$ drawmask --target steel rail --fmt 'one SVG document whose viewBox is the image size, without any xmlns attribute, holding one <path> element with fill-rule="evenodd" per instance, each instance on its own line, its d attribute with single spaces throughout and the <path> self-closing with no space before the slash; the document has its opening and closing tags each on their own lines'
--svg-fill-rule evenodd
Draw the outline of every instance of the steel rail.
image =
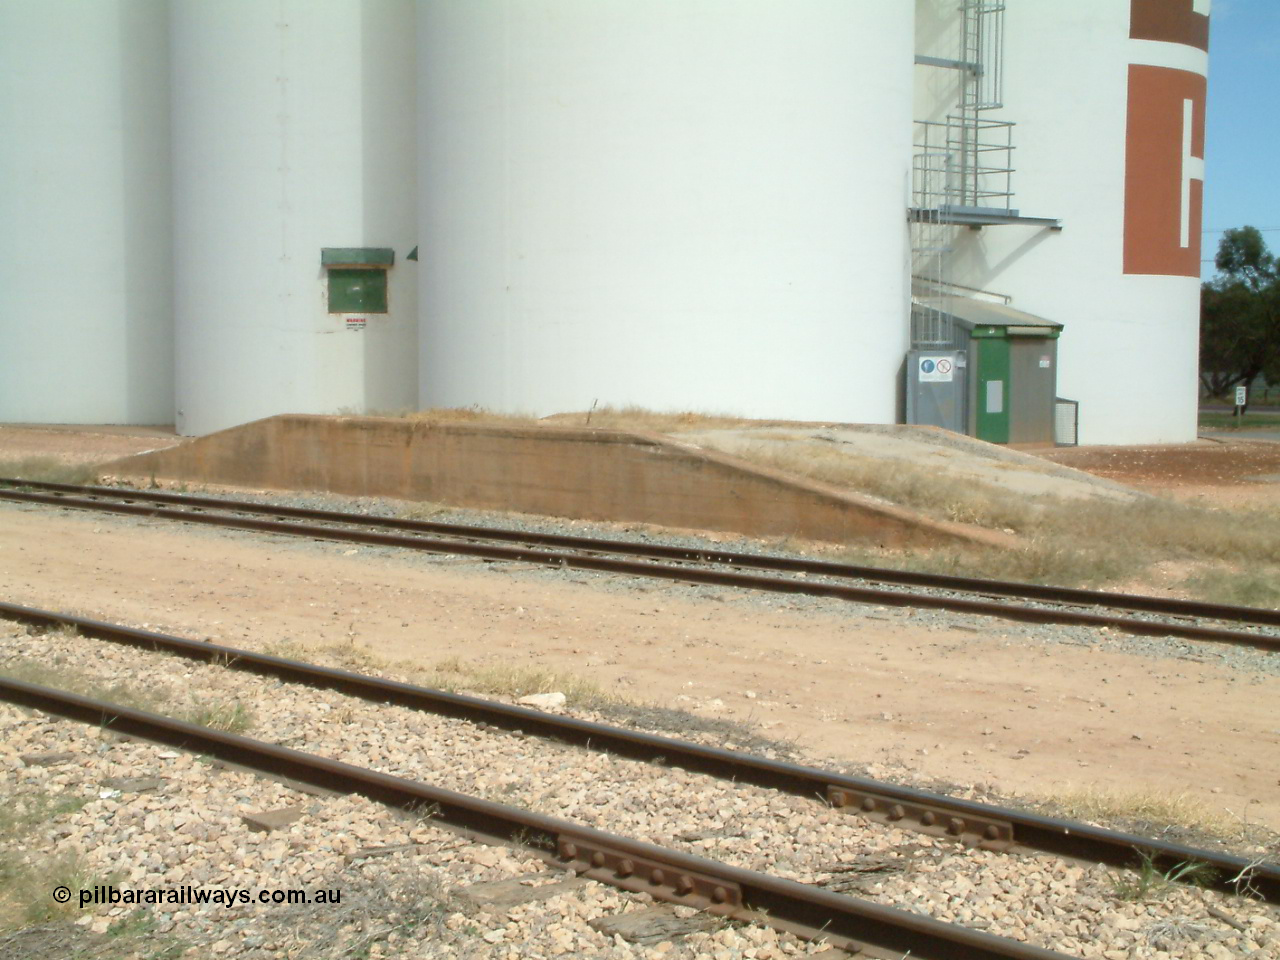
<svg viewBox="0 0 1280 960">
<path fill-rule="evenodd" d="M 930 792 L 607 725 L 294 660 L 2 602 L 0 617 L 45 630 L 68 626 L 86 637 L 167 653 L 343 694 L 548 738 L 641 761 L 659 761 L 694 772 L 805 797 L 869 819 L 997 851 L 1024 849 L 1127 868 L 1140 866 L 1145 859 L 1166 874 L 1187 863 L 1204 863 L 1214 872 L 1205 885 L 1233 895 L 1247 889 L 1268 902 L 1280 903 L 1280 865 L 1254 863 L 1244 858 Z"/>
<path fill-rule="evenodd" d="M 0 487 L 22 488 L 89 497 L 99 497 L 347 524 L 463 538 L 571 548 L 595 552 L 722 565 L 729 567 L 868 581 L 1029 600 L 1264 625 L 1280 626 L 1280 610 L 1019 582 L 926 573 L 847 564 L 796 557 L 778 557 L 708 549 L 506 529 L 399 518 L 360 515 L 347 512 L 284 506 L 196 495 L 0 478 Z"/>
<path fill-rule="evenodd" d="M 615 887 L 723 915 L 791 931 L 809 939 L 826 939 L 841 947 L 875 951 L 884 956 L 909 956 L 942 960 L 1063 960 L 1063 954 L 878 904 L 586 827 L 578 824 L 253 739 L 0 676 L 0 700 L 184 750 L 201 753 L 246 768 L 334 792 L 359 795 L 387 806 L 423 813 L 482 842 L 519 846 L 548 862 Z"/>
<path fill-rule="evenodd" d="M 1280 636 L 1189 623 L 1145 620 L 1069 608 L 1014 605 L 997 601 L 822 582 L 603 556 L 592 553 L 570 553 L 461 540 L 444 540 L 372 530 L 299 523 L 140 504 L 0 488 L 0 499 L 129 515 L 176 520 L 228 528 L 425 551 L 670 580 L 680 582 L 833 598 L 866 604 L 941 609 L 1024 622 L 1105 627 L 1139 635 L 1168 636 L 1252 646 L 1267 650 L 1280 650 Z"/>
</svg>

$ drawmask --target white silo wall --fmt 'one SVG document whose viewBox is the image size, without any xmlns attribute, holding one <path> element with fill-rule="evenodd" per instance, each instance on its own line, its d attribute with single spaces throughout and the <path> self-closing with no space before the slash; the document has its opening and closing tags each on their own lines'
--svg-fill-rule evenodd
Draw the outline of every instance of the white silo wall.
<svg viewBox="0 0 1280 960">
<path fill-rule="evenodd" d="M 419 173 L 422 268 L 421 402 L 428 406 L 474 405 L 542 414 L 607 402 L 780 417 L 894 421 L 900 390 L 898 376 L 906 346 L 906 235 L 914 13 L 911 3 L 838 0 L 464 0 L 422 0 L 419 7 Z"/>
<path fill-rule="evenodd" d="M 0 335 L 0 421 L 151 424 L 171 422 L 173 388 L 169 224 L 167 12 L 164 0 L 3 0 L 0 4 Z"/>
<path fill-rule="evenodd" d="M 990 116 L 1015 121 L 1014 204 L 1024 215 L 1062 218 L 1062 232 L 1026 227 L 1000 226 L 962 232 L 954 280 L 1013 296 L 1012 306 L 1066 324 L 1059 345 L 1058 395 L 1080 401 L 1080 442 L 1090 444 L 1181 442 L 1196 438 L 1199 295 L 1198 262 L 1181 276 L 1125 271 L 1127 111 L 1130 63 L 1167 65 L 1203 76 L 1207 55 L 1185 44 L 1129 39 L 1131 0 L 1076 0 L 1069 4 L 1021 0 L 1007 4 L 1004 109 Z M 1188 213 L 1189 246 L 1181 256 L 1189 263 L 1198 259 L 1200 222 L 1198 202 Z M 1150 174 L 1136 168 L 1139 180 Z"/>
<path fill-rule="evenodd" d="M 412 406 L 416 397 L 416 264 L 403 259 L 417 241 L 414 205 L 414 8 L 409 0 L 217 0 L 176 0 L 172 10 L 178 430 L 185 434 L 200 434 L 276 413 L 362 412 Z M 326 248 L 391 247 L 397 260 L 389 275 L 389 313 L 369 315 L 362 329 L 329 312 L 320 252 Z"/>
</svg>

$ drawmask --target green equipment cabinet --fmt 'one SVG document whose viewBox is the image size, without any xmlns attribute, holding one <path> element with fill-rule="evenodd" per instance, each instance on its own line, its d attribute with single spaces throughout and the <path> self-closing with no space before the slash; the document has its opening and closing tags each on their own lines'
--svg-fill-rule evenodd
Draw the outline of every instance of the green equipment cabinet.
<svg viewBox="0 0 1280 960">
<path fill-rule="evenodd" d="M 966 340 L 970 371 L 968 434 L 984 441 L 1017 446 L 1053 445 L 1055 441 L 1055 415 L 1057 372 L 1057 344 L 1063 325 L 1021 314 L 998 323 L 999 316 L 986 316 L 981 323 L 958 318 L 957 339 Z"/>
<path fill-rule="evenodd" d="M 940 426 L 993 443 L 1015 446 L 1046 446 L 1055 444 L 1055 415 L 1060 412 L 1057 396 L 1057 344 L 1063 328 L 1062 324 L 1016 310 L 1005 304 L 956 295 L 930 307 L 939 320 L 935 349 L 915 349 L 908 354 L 906 368 L 906 423 Z M 939 373 L 946 364 L 947 376 Z"/>
</svg>

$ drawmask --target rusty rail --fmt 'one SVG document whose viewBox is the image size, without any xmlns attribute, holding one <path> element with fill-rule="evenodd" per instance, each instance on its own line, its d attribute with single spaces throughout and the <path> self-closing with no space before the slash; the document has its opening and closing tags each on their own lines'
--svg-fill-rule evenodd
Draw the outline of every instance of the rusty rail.
<svg viewBox="0 0 1280 960">
<path fill-rule="evenodd" d="M 58 492 L 44 493 L 12 488 L 0 488 L 0 500 L 6 500 L 195 523 L 252 531 L 478 557 L 486 560 L 513 561 L 671 580 L 681 582 L 834 598 L 867 604 L 938 609 L 1026 622 L 1106 627 L 1140 635 L 1167 636 L 1251 646 L 1266 650 L 1280 650 L 1280 636 L 1179 621 L 1158 621 L 1094 612 L 1075 606 L 1028 606 L 954 595 L 914 592 L 757 574 L 694 565 L 607 556 L 606 541 L 590 541 L 598 546 L 590 550 L 564 552 L 464 539 L 450 540 L 370 529 L 382 520 L 343 513 L 345 527 L 315 523 L 298 523 L 240 515 L 253 512 L 239 502 L 197 497 L 228 513 L 210 513 L 204 502 L 181 509 L 130 501 L 143 499 L 140 492 L 93 488 L 90 497 L 77 497 Z M 1269 616 L 1273 611 L 1234 607 L 1251 615 Z M 1127 595 L 1105 594 L 1120 604 L 1128 602 Z M 6 483 L 22 485 L 22 481 L 0 480 L 0 487 Z M 277 512 L 293 508 L 270 508 Z M 1157 603 L 1161 598 L 1143 598 Z"/>
<path fill-rule="evenodd" d="M 520 847 L 550 863 L 611 886 L 744 921 L 760 923 L 856 951 L 947 960 L 1065 960 L 1063 954 L 754 871 L 739 868 L 528 811 L 252 739 L 12 679 L 0 678 L 0 700 L 215 758 L 267 774 L 335 792 L 359 795 L 387 806 L 430 814 L 434 821 L 452 827 L 477 840 Z"/>
<path fill-rule="evenodd" d="M 1003 596 L 1018 599 L 1270 626 L 1280 626 L 1280 610 L 999 580 L 926 573 L 830 562 L 798 557 L 782 557 L 668 545 L 377 516 L 174 493 L 0 478 L 0 488 L 22 488 L 58 494 L 105 498 L 298 519 L 460 538 L 572 549 L 596 553 L 727 566 L 733 568 L 789 573 L 919 587 L 985 596 Z"/>
<path fill-rule="evenodd" d="M 1214 874 L 1205 884 L 1230 894 L 1247 890 L 1273 903 L 1280 903 L 1280 867 L 1229 855 L 1025 812 L 707 746 L 280 657 L 1 602 L 0 617 L 43 630 L 68 627 L 87 637 L 167 653 L 323 689 L 329 689 L 377 703 L 387 703 L 548 738 L 641 761 L 660 761 L 695 772 L 806 797 L 866 818 L 992 850 L 1026 849 L 1121 867 L 1137 867 L 1145 860 L 1166 873 L 1190 862 L 1209 864 Z"/>
</svg>

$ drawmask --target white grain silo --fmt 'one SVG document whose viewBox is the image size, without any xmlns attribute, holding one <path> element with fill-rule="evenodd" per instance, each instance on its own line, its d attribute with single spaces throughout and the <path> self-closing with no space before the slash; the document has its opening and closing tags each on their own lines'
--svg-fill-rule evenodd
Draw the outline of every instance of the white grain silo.
<svg viewBox="0 0 1280 960">
<path fill-rule="evenodd" d="M 163 0 L 50 0 L 11 2 L 0 3 L 0 281 L 0 421 L 56 423 L 166 423 L 171 421 L 173 388 L 169 224 L 167 10 Z"/>
<path fill-rule="evenodd" d="M 839 0 L 585 0 L 423 0 L 419 8 L 419 172 L 422 273 L 421 397 L 424 405 L 479 405 L 537 413 L 627 403 L 777 417 L 895 421 L 907 332 L 906 208 L 909 170 L 914 4 Z"/>
<path fill-rule="evenodd" d="M 958 230 L 950 280 L 1010 297 L 1013 307 L 1064 324 L 1058 355 L 1058 394 L 1079 401 L 1081 443 L 1173 442 L 1194 439 L 1196 428 L 1199 281 L 1208 0 L 1075 0 L 1071 3 L 1008 0 L 1004 16 L 1001 108 L 986 116 L 1013 122 L 1012 203 L 1024 215 L 1061 218 L 1060 231 L 1040 225 L 1000 225 Z M 954 49 L 954 0 L 920 0 L 922 35 L 940 46 L 918 53 Z M 937 68 L 917 67 L 918 84 L 939 87 Z"/>
<path fill-rule="evenodd" d="M 175 197 L 174 238 L 177 345 L 177 421 L 179 433 L 199 434 L 272 414 L 354 412 L 412 406 L 416 397 L 416 264 L 404 260 L 417 241 L 414 207 L 414 8 L 408 0 L 217 0 L 176 0 L 172 9 Z"/>
</svg>

